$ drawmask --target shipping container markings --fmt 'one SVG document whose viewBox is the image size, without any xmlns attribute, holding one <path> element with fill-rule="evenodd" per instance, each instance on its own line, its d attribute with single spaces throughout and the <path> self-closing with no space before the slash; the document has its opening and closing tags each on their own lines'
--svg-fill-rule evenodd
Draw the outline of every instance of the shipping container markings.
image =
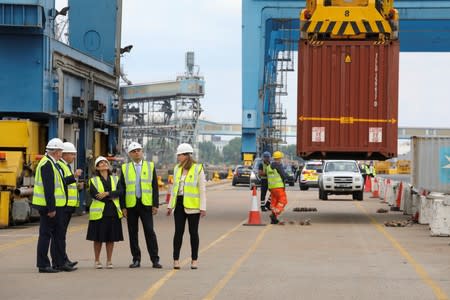
<svg viewBox="0 0 450 300">
<path fill-rule="evenodd" d="M 396 239 L 390 234 L 386 230 L 383 224 L 378 223 L 376 219 L 372 217 L 362 205 L 357 202 L 353 202 L 358 208 L 361 211 L 368 217 L 377 230 L 385 236 L 391 243 L 399 252 L 412 266 L 416 272 L 425 284 L 429 286 L 432 290 L 437 299 L 442 300 L 448 300 L 449 298 L 447 294 L 439 287 L 438 283 L 434 281 L 426 271 L 424 267 L 420 265 Z"/>
<path fill-rule="evenodd" d="M 392 33 L 392 27 L 389 22 L 378 20 L 374 20 L 366 21 L 368 20 L 354 21 L 336 21 L 322 20 L 320 21 L 312 20 L 304 23 L 301 29 L 302 32 L 315 33 L 326 33 L 338 36 L 354 35 L 358 35 L 362 33 Z"/>
<path fill-rule="evenodd" d="M 307 121 L 334 121 L 338 122 L 342 124 L 351 124 L 359 122 L 370 123 L 387 123 L 394 124 L 398 121 L 394 118 L 388 119 L 368 119 L 364 118 L 344 117 L 308 117 L 300 116 L 298 120 L 302 122 Z"/>
</svg>

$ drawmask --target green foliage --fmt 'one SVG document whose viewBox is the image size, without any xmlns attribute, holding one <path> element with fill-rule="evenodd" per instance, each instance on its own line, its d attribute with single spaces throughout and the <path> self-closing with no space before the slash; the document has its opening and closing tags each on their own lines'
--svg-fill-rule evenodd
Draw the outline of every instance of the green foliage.
<svg viewBox="0 0 450 300">
<path fill-rule="evenodd" d="M 199 145 L 199 160 L 203 162 L 206 162 L 212 164 L 219 164 L 223 162 L 223 158 L 221 153 L 220 152 L 213 143 L 208 141 L 209 142 L 200 142 Z"/>
<path fill-rule="evenodd" d="M 239 137 L 231 140 L 230 140 L 229 144 L 224 147 L 222 153 L 223 151 L 223 154 L 224 162 L 229 165 L 234 164 L 238 164 L 242 163 L 241 154 L 241 138 Z"/>
</svg>

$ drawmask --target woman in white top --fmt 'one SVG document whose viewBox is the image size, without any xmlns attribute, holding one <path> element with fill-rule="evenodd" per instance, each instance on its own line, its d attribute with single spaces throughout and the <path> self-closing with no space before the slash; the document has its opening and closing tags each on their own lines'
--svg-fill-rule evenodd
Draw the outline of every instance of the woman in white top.
<svg viewBox="0 0 450 300">
<path fill-rule="evenodd" d="M 199 238 L 198 229 L 200 217 L 204 217 L 206 212 L 205 176 L 202 164 L 198 164 L 192 157 L 193 149 L 191 145 L 184 143 L 178 146 L 177 151 L 177 157 L 178 163 L 174 169 L 174 182 L 170 200 L 168 206 L 167 214 L 169 217 L 174 209 L 175 232 L 173 242 L 173 248 L 174 269 L 180 269 L 179 257 L 185 228 L 186 220 L 188 221 L 190 237 L 191 251 L 191 269 L 197 269 L 197 264 L 199 244 Z"/>
</svg>

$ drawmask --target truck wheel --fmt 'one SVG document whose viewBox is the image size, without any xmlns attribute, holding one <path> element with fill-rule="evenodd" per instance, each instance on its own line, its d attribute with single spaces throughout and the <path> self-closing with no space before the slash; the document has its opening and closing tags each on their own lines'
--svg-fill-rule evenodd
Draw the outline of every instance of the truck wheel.
<svg viewBox="0 0 450 300">
<path fill-rule="evenodd" d="M 352 195 L 353 200 L 355 200 L 362 201 L 363 199 L 363 192 L 361 191 L 357 192 L 354 192 Z"/>
<path fill-rule="evenodd" d="M 327 193 L 321 189 L 319 187 L 319 199 L 322 200 L 328 200 Z"/>
<path fill-rule="evenodd" d="M 309 187 L 304 185 L 300 184 L 300 190 L 304 191 L 308 190 Z"/>
<path fill-rule="evenodd" d="M 363 201 L 363 195 L 364 195 L 363 191 L 361 191 L 357 193 L 357 200 L 362 201 Z"/>
</svg>

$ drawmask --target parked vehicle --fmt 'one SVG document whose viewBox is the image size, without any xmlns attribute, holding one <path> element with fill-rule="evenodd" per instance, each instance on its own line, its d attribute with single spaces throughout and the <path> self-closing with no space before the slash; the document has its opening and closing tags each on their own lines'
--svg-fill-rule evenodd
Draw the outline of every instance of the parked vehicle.
<svg viewBox="0 0 450 300">
<path fill-rule="evenodd" d="M 288 177 L 285 179 L 285 183 L 288 184 L 290 185 L 288 186 L 294 186 L 295 184 L 295 174 L 293 170 L 291 165 L 287 165 L 283 167 Z"/>
<path fill-rule="evenodd" d="M 262 161 L 262 159 L 260 158 L 256 158 L 253 163 L 250 178 L 250 188 L 252 188 L 254 186 L 260 186 L 261 184 L 261 179 L 260 179 L 258 170 L 259 166 Z"/>
<path fill-rule="evenodd" d="M 322 173 L 322 169 L 323 165 L 322 161 L 308 161 L 303 168 L 301 172 L 299 180 L 299 184 L 300 190 L 307 190 L 311 187 L 318 187 L 318 183 L 319 173 Z"/>
<path fill-rule="evenodd" d="M 363 192 L 364 182 L 357 162 L 353 160 L 330 160 L 325 162 L 323 168 L 323 173 L 319 177 L 319 199 L 323 200 L 327 200 L 329 194 L 341 195 L 352 194 L 353 200 L 363 200 Z"/>
<path fill-rule="evenodd" d="M 250 166 L 237 165 L 235 169 L 233 174 L 232 185 L 234 186 L 238 184 L 250 184 L 250 177 L 252 170 Z"/>
</svg>

